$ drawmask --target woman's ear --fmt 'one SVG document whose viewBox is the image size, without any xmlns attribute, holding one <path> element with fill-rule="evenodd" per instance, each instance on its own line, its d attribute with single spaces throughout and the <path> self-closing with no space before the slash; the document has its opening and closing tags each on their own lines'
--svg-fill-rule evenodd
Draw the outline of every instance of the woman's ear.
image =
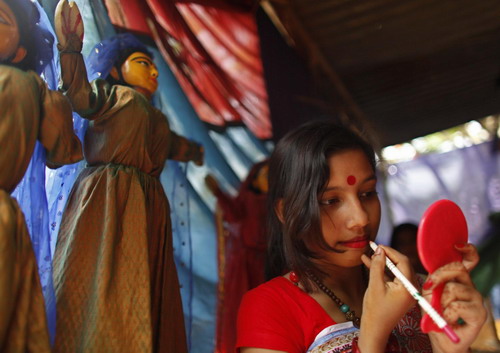
<svg viewBox="0 0 500 353">
<path fill-rule="evenodd" d="M 25 48 L 21 46 L 19 46 L 12 60 L 10 61 L 13 63 L 18 63 L 22 61 L 26 56 L 27 54 L 27 52 Z"/>
<path fill-rule="evenodd" d="M 275 213 L 279 220 L 282 224 L 284 223 L 283 210 L 283 199 L 279 199 L 276 204 L 274 208 Z"/>
<path fill-rule="evenodd" d="M 114 66 L 113 66 L 110 71 L 110 75 L 113 76 L 111 77 L 117 81 L 119 80 L 119 74 L 117 68 Z"/>
</svg>

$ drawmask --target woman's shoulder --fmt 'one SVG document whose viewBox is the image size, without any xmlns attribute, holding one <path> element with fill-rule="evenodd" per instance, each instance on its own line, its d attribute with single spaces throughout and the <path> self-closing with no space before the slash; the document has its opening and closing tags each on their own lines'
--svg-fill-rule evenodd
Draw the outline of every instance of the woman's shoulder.
<svg viewBox="0 0 500 353">
<path fill-rule="evenodd" d="M 293 293 L 294 289 L 292 284 L 284 277 L 276 277 L 245 293 L 240 306 L 240 312 L 248 310 L 250 314 L 256 310 L 268 313 L 279 311 L 283 308 L 290 305 L 290 293 Z"/>
<path fill-rule="evenodd" d="M 260 298 L 278 299 L 282 297 L 284 293 L 291 294 L 289 293 L 294 293 L 294 285 L 290 281 L 283 277 L 279 276 L 272 279 L 248 291 L 244 296 L 248 300 L 256 300 Z M 300 291 L 298 288 L 295 289 Z"/>
<path fill-rule="evenodd" d="M 237 324 L 238 337 L 237 342 L 237 347 L 253 347 L 292 352 L 297 352 L 301 351 L 299 347 L 305 348 L 303 330 L 297 310 L 293 308 L 298 306 L 291 301 L 287 291 L 294 291 L 293 284 L 288 288 L 288 280 L 282 277 L 277 277 L 251 290 L 245 294 L 240 305 Z"/>
<path fill-rule="evenodd" d="M 311 296 L 284 277 L 279 276 L 251 290 L 245 294 L 240 305 L 240 316 L 250 316 L 261 315 L 269 318 L 276 317 L 281 321 L 286 317 L 290 322 L 294 322 L 302 326 L 314 326 L 318 323 L 328 322 L 332 321 L 320 306 Z"/>
<path fill-rule="evenodd" d="M 334 323 L 314 299 L 308 294 L 284 277 L 276 277 L 246 293 L 241 303 L 238 318 L 238 346 L 258 347 L 293 352 L 303 352 L 312 343 L 315 336 L 324 328 Z"/>
</svg>

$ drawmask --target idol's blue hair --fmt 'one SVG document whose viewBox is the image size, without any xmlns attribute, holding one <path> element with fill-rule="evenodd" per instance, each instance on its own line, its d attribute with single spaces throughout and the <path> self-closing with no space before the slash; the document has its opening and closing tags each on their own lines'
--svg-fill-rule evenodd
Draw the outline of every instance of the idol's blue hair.
<svg viewBox="0 0 500 353">
<path fill-rule="evenodd" d="M 120 68 L 121 66 L 130 55 L 135 52 L 142 52 L 153 58 L 152 54 L 146 47 L 137 37 L 130 33 L 124 33 L 122 34 L 118 34 L 95 45 L 87 59 L 89 77 L 106 79 L 114 66 Z"/>
<path fill-rule="evenodd" d="M 19 45 L 24 47 L 27 51 L 26 57 L 20 63 L 1 62 L 4 64 L 8 64 L 19 68 L 23 70 L 32 70 L 40 74 L 44 69 L 53 59 L 53 51 L 54 37 L 48 29 L 46 24 L 41 23 L 39 8 L 35 3 L 29 0 L 5 0 L 6 4 L 11 8 L 16 18 L 20 37 L 20 41 Z"/>
</svg>

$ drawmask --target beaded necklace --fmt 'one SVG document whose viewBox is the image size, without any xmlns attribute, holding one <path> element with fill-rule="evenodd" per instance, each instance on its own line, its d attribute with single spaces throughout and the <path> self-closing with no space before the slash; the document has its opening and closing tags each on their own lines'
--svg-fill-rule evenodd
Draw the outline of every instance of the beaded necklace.
<svg viewBox="0 0 500 353">
<path fill-rule="evenodd" d="M 334 294 L 332 290 L 325 286 L 322 281 L 313 274 L 309 272 L 307 275 L 316 285 L 322 291 L 336 303 L 340 310 L 345 316 L 347 321 L 352 321 L 355 327 L 360 328 L 360 318 L 356 316 L 354 311 L 352 311 L 348 305 L 344 303 Z M 292 271 L 290 274 L 290 280 L 296 285 L 298 285 L 299 279 L 296 273 Z"/>
</svg>

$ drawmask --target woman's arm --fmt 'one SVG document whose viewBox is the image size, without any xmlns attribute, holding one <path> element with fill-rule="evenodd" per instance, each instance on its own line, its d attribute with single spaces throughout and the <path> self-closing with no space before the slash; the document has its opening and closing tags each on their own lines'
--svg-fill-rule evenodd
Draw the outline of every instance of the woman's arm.
<svg viewBox="0 0 500 353">
<path fill-rule="evenodd" d="M 248 292 L 244 295 L 239 307 L 236 325 L 237 333 L 236 345 L 240 352 L 250 353 L 279 352 L 297 353 L 306 351 L 311 342 L 305 342 L 304 339 L 307 329 L 301 324 L 306 314 L 302 309 L 303 302 L 295 295 L 284 294 L 291 289 L 293 294 L 295 288 L 290 288 L 285 279 L 281 281 L 272 280 Z"/>
<path fill-rule="evenodd" d="M 441 304 L 443 308 L 443 316 L 448 323 L 459 337 L 461 341 L 456 344 L 452 343 L 444 333 L 430 332 L 429 336 L 435 352 L 458 353 L 468 352 L 470 346 L 477 336 L 486 319 L 487 314 L 483 303 L 483 299 L 481 295 L 475 288 L 470 277 L 469 272 L 477 265 L 479 258 L 477 251 L 473 245 L 468 244 L 455 248 L 463 253 L 464 257 L 462 263 L 456 262 L 448 264 L 440 268 L 429 276 L 424 286 L 423 295 L 430 301 L 432 294 L 432 290 L 441 283 L 445 283 L 444 289 L 441 299 Z"/>
<path fill-rule="evenodd" d="M 391 332 L 406 312 L 415 304 L 415 300 L 411 296 L 398 279 L 390 280 L 385 274 L 385 259 L 387 254 L 401 272 L 409 279 L 413 279 L 414 275 L 408 258 L 395 250 L 385 246 L 379 246 L 370 260 L 366 255 L 362 255 L 362 260 L 370 270 L 369 283 L 364 297 L 360 331 L 358 342 L 359 351 L 363 353 L 384 353 Z"/>
</svg>

